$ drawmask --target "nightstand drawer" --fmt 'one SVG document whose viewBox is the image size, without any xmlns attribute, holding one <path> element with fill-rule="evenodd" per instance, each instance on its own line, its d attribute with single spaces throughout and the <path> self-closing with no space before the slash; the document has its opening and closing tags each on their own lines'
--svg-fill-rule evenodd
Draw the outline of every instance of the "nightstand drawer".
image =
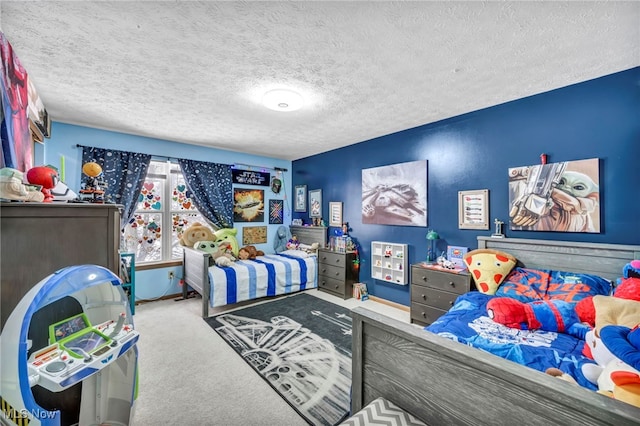
<svg viewBox="0 0 640 426">
<path fill-rule="evenodd" d="M 413 285 L 411 289 L 411 298 L 412 302 L 416 302 L 447 311 L 453 306 L 456 299 L 459 295 L 455 293 L 442 291 L 423 286 Z"/>
<path fill-rule="evenodd" d="M 319 289 L 326 290 L 344 297 L 345 293 L 345 283 L 343 280 L 339 280 L 331 278 L 324 276 L 318 276 L 318 285 Z"/>
<path fill-rule="evenodd" d="M 327 265 L 331 265 L 343 268 L 345 267 L 345 262 L 346 256 L 342 253 L 335 253 L 327 251 L 321 250 L 318 253 L 318 261 L 322 266 Z"/>
<path fill-rule="evenodd" d="M 319 270 L 318 271 L 319 276 L 322 277 L 333 278 L 341 281 L 345 281 L 345 271 L 344 267 L 340 266 L 336 266 L 323 263 L 318 265 Z"/>
<path fill-rule="evenodd" d="M 412 268 L 412 284 L 417 285 L 426 286 L 437 289 L 459 294 L 462 294 L 470 291 L 470 275 L 466 273 L 461 273 L 459 274 L 439 271 L 416 267 Z"/>
<path fill-rule="evenodd" d="M 411 302 L 411 318 L 412 322 L 416 322 L 424 325 L 428 325 L 432 323 L 436 320 L 441 316 L 446 313 L 446 311 L 422 304 L 414 302 Z"/>
</svg>

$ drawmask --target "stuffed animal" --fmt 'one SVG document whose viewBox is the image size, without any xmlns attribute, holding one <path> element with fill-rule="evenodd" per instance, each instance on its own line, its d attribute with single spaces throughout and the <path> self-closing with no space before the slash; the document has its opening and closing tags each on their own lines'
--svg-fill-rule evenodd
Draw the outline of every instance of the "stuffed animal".
<svg viewBox="0 0 640 426">
<path fill-rule="evenodd" d="M 198 222 L 196 222 L 184 230 L 182 235 L 180 239 L 180 243 L 184 246 L 189 247 L 193 247 L 196 242 L 201 241 L 210 241 L 215 240 L 214 234 L 209 227 L 205 226 Z"/>
<path fill-rule="evenodd" d="M 45 197 L 39 185 L 27 185 L 23 183 L 24 175 L 20 170 L 5 167 L 5 168 L 0 169 L 0 198 L 8 200 L 43 202 Z"/>
<path fill-rule="evenodd" d="M 494 295 L 504 279 L 515 266 L 517 262 L 516 258 L 510 254 L 490 249 L 477 249 L 468 253 L 463 259 L 474 279 L 478 291 L 485 294 Z"/>
<path fill-rule="evenodd" d="M 288 241 L 286 245 L 286 249 L 289 250 L 298 250 L 300 244 L 298 240 L 296 235 L 293 235 Z"/>
<path fill-rule="evenodd" d="M 583 340 L 591 327 L 581 321 L 574 308 L 574 304 L 560 300 L 547 300 L 524 303 L 508 297 L 496 297 L 488 301 L 487 306 L 488 316 L 496 322 L 512 328 L 527 330 L 541 330 L 571 334 Z"/>
<path fill-rule="evenodd" d="M 290 235 L 289 230 L 286 226 L 282 225 L 277 229 L 273 244 L 274 252 L 276 253 L 280 253 L 284 252 L 287 248 L 286 246 Z"/>
<path fill-rule="evenodd" d="M 226 244 L 228 252 L 229 250 L 233 256 L 237 258 L 238 257 L 239 245 L 236 238 L 237 233 L 237 229 L 233 228 L 224 228 L 217 230 L 214 234 L 214 238 L 211 238 L 215 241 L 220 245 L 222 243 Z"/>
<path fill-rule="evenodd" d="M 594 299 L 595 296 L 590 296 L 579 301 L 576 306 L 576 310 L 581 318 L 595 328 L 598 321 L 598 329 L 607 323 L 612 324 L 625 325 L 630 327 L 635 324 L 633 318 L 635 311 L 633 303 L 611 300 L 599 295 L 597 299 Z M 640 260 L 634 260 L 623 267 L 623 278 L 617 280 L 617 285 L 612 296 L 618 299 L 640 301 Z M 625 323 L 620 313 L 630 308 L 632 317 L 630 323 Z M 614 321 L 610 320 L 611 315 L 615 315 L 618 318 Z M 599 306 L 596 310 L 596 302 Z"/>
<path fill-rule="evenodd" d="M 220 248 L 220 246 L 214 241 L 199 241 L 194 244 L 193 248 L 200 251 L 203 251 L 211 255 L 211 260 L 218 266 L 223 267 L 231 265 L 235 259 L 231 254 Z"/>
<path fill-rule="evenodd" d="M 600 329 L 600 337 L 593 331 L 587 332 L 585 348 L 597 364 L 588 363 L 582 366 L 582 372 L 587 379 L 598 386 L 599 391 L 634 405 L 640 406 L 640 325 L 632 329 L 624 326 L 609 325 Z"/>
<path fill-rule="evenodd" d="M 242 260 L 246 260 L 248 259 L 252 260 L 256 258 L 258 256 L 264 256 L 264 252 L 260 250 L 257 250 L 255 246 L 251 245 L 247 245 L 239 249 L 238 254 L 238 259 Z"/>
</svg>

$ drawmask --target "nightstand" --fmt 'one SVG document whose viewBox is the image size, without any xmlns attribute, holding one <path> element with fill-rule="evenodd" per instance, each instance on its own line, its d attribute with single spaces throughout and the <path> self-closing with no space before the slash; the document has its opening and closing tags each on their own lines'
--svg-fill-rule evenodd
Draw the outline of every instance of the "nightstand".
<svg viewBox="0 0 640 426">
<path fill-rule="evenodd" d="M 410 312 L 411 322 L 421 325 L 429 325 L 451 308 L 458 296 L 470 291 L 475 288 L 472 283 L 471 276 L 467 271 L 458 273 L 432 269 L 426 267 L 419 264 L 415 264 L 411 266 L 411 303 Z"/>
<path fill-rule="evenodd" d="M 354 267 L 355 253 L 341 253 L 322 248 L 318 249 L 318 289 L 325 292 L 335 295 L 343 299 L 352 298 L 353 284 L 357 282 L 359 278 L 358 270 Z"/>
</svg>

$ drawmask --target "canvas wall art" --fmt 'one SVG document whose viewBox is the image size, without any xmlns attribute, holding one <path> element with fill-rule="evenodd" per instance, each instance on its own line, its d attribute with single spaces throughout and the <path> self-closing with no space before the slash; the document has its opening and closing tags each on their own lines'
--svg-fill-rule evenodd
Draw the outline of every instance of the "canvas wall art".
<svg viewBox="0 0 640 426">
<path fill-rule="evenodd" d="M 599 162 L 598 158 L 575 161 L 570 161 L 519 167 L 509 169 L 509 205 L 510 227 L 514 230 L 600 233 L 600 203 Z"/>
<path fill-rule="evenodd" d="M 234 199 L 233 218 L 234 222 L 264 222 L 264 190 L 240 188 L 234 188 Z"/>
<path fill-rule="evenodd" d="M 427 160 L 415 161 L 367 169 L 362 169 L 362 221 L 366 224 L 375 224 L 417 226 L 423 227 L 427 225 Z"/>
</svg>

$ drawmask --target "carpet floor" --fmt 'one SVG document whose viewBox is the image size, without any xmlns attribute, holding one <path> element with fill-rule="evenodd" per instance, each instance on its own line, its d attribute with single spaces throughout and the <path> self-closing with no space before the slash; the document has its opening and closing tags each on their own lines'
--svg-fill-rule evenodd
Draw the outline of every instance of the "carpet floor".
<svg viewBox="0 0 640 426">
<path fill-rule="evenodd" d="M 204 319 L 210 326 L 285 400 L 311 425 L 336 425 L 349 413 L 351 377 L 351 319 L 349 309 L 307 294 L 302 293 Z"/>
</svg>

